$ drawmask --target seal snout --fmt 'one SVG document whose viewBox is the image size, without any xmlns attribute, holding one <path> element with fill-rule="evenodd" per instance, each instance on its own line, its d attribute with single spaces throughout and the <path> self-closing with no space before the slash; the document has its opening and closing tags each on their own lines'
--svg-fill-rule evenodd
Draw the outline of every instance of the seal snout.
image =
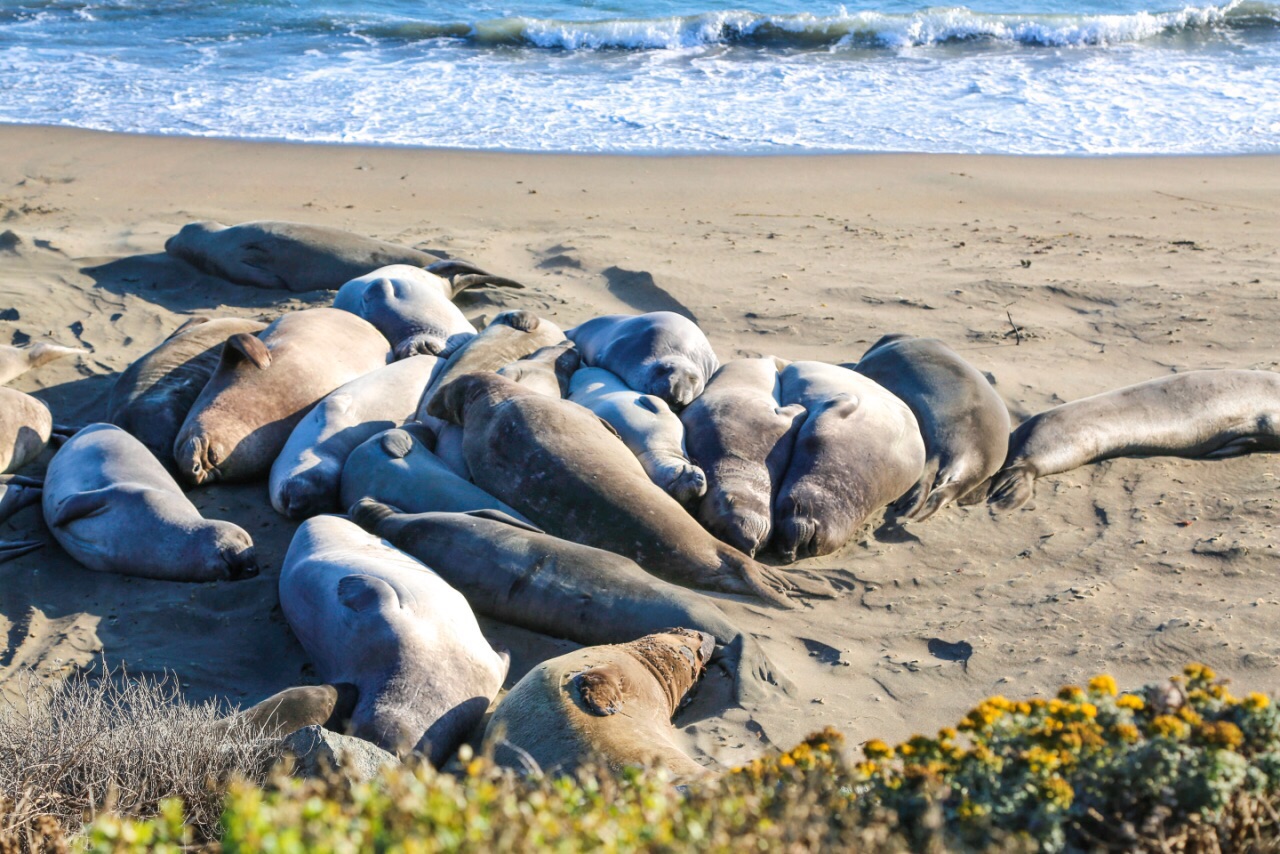
<svg viewBox="0 0 1280 854">
<path fill-rule="evenodd" d="M 260 572 L 255 549 L 251 547 L 242 551 L 226 555 L 224 559 L 228 569 L 228 579 L 234 581 L 256 577 Z"/>
<path fill-rule="evenodd" d="M 207 440 L 198 435 L 191 435 L 185 442 L 181 440 L 175 452 L 175 461 L 185 480 L 197 486 L 216 480 L 218 475 L 216 463 L 219 459 L 217 452 Z"/>
<path fill-rule="evenodd" d="M 793 562 L 801 557 L 808 557 L 819 554 L 819 543 L 822 535 L 820 523 L 815 518 L 792 516 L 779 521 L 776 537 L 780 552 L 787 562 Z"/>
<path fill-rule="evenodd" d="M 687 505 L 691 504 L 706 493 L 707 487 L 706 477 L 703 470 L 691 464 L 680 466 L 668 490 L 673 497 L 682 504 Z"/>
</svg>

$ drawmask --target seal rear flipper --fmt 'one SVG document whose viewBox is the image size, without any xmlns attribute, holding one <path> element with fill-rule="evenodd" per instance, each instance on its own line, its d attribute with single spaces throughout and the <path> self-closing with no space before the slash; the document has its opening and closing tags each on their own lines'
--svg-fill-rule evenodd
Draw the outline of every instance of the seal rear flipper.
<svg viewBox="0 0 1280 854">
<path fill-rule="evenodd" d="M 375 533 L 380 523 L 400 513 L 399 509 L 369 497 L 365 497 L 358 501 L 349 508 L 348 515 L 352 521 L 370 533 Z M 341 591 L 341 581 L 338 589 Z"/>
<path fill-rule="evenodd" d="M 40 548 L 45 544 L 41 541 L 33 540 L 27 540 L 23 541 L 0 541 L 0 564 L 21 556 Z"/>
<path fill-rule="evenodd" d="M 430 264 L 425 268 L 426 272 L 439 276 L 449 281 L 451 288 L 450 299 L 454 298 L 461 292 L 470 287 L 488 284 L 519 289 L 526 288 L 523 284 L 514 280 L 492 275 L 472 264 L 452 259 L 447 259 Z"/>
<path fill-rule="evenodd" d="M 409 336 L 399 341 L 393 349 L 394 360 L 401 360 L 417 355 L 429 355 L 443 357 L 448 355 L 445 351 L 449 349 L 447 340 L 437 333 L 431 332 L 421 332 Z"/>
<path fill-rule="evenodd" d="M 986 501 L 990 492 L 993 478 L 988 478 L 974 486 L 958 498 L 956 503 L 961 506 L 973 506 L 982 503 Z"/>
<path fill-rule="evenodd" d="M 197 315 L 191 317 L 182 324 L 169 335 L 165 340 L 168 341 L 177 337 L 192 328 L 209 322 L 212 318 L 202 315 Z"/>
<path fill-rule="evenodd" d="M 1025 465 L 1016 464 L 999 471 L 992 479 L 988 502 L 995 512 L 1009 512 L 1023 506 L 1033 497 L 1035 477 L 1032 471 Z"/>
<path fill-rule="evenodd" d="M 797 607 L 788 595 L 792 587 L 778 572 L 743 555 L 739 556 L 721 551 L 721 571 L 715 578 L 697 586 L 733 594 L 754 596 L 778 608 L 791 609 Z"/>
<path fill-rule="evenodd" d="M 923 522 L 957 499 L 966 486 L 958 482 L 952 482 L 930 491 L 927 497 L 907 518 L 916 522 Z"/>
<path fill-rule="evenodd" d="M 52 513 L 46 515 L 46 524 L 51 528 L 61 527 L 79 519 L 95 516 L 109 509 L 112 503 L 112 497 L 119 494 L 117 490 L 111 487 L 105 487 L 100 489 L 71 495 L 57 506 Z"/>
<path fill-rule="evenodd" d="M 539 326 L 541 321 L 537 314 L 524 310 L 503 311 L 492 321 L 491 326 L 504 325 L 519 331 L 528 332 L 534 332 Z"/>
<path fill-rule="evenodd" d="M 1274 436 L 1245 435 L 1234 438 L 1222 446 L 1203 455 L 1203 459 L 1223 459 L 1246 455 L 1258 451 L 1276 450 L 1280 445 L 1280 441 Z"/>
</svg>

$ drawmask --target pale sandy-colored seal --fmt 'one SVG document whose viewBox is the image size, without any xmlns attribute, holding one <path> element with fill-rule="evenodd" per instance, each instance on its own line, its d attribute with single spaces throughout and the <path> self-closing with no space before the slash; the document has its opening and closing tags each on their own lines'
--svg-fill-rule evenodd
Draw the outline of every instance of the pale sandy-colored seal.
<svg viewBox="0 0 1280 854">
<path fill-rule="evenodd" d="M 255 320 L 196 316 L 188 320 L 160 344 L 130 365 L 116 381 L 108 401 L 107 421 L 124 429 L 140 441 L 173 473 L 177 472 L 173 450 L 177 435 L 193 404 L 218 366 L 224 342 L 231 336 L 239 333 L 256 334 L 266 328 L 266 324 Z"/>
<path fill-rule="evenodd" d="M 544 347 L 499 369 L 497 373 L 544 395 L 561 398 L 568 398 L 571 377 L 580 367 L 580 356 L 573 342 L 566 340 L 558 344 Z"/>
<path fill-rule="evenodd" d="M 388 342 L 371 324 L 353 314 L 330 308 L 313 308 L 285 314 L 256 336 L 243 333 L 234 335 L 226 341 L 218 367 L 191 408 L 175 442 L 174 457 L 183 479 L 198 485 L 209 480 L 244 480 L 266 474 L 296 425 L 313 405 L 338 387 L 389 362 L 391 354 Z"/>
<path fill-rule="evenodd" d="M 790 682 L 775 668 L 753 637 L 736 628 L 711 600 L 695 592 L 662 581 L 621 555 L 550 536 L 533 526 L 498 511 L 407 514 L 367 498 L 349 510 L 354 522 L 429 565 L 465 597 L 478 613 L 509 624 L 587 645 L 626 642 L 676 624 L 712 634 L 719 645 L 713 658 L 734 678 L 738 703 L 762 703 L 791 690 Z"/>
<path fill-rule="evenodd" d="M 1259 451 L 1280 449 L 1280 373 L 1257 370 L 1199 370 L 1159 378 L 1064 404 L 1032 417 L 1018 427 L 1011 436 L 1008 458 L 992 481 L 989 501 L 997 511 L 1010 511 L 1023 505 L 1034 495 L 1034 481 L 1041 476 L 1069 471 L 1085 464 L 1114 457 L 1167 455 L 1194 458 L 1224 458 Z"/>
<path fill-rule="evenodd" d="M 778 370 L 787 363 L 773 357 L 734 360 L 719 367 L 702 394 L 681 413 L 688 455 L 704 470 L 708 487 L 696 511 L 697 518 L 716 536 L 752 556 L 765 547 L 772 535 L 774 502 L 790 459 L 796 436 L 807 412 L 801 404 L 782 406 L 778 401 L 779 387 Z"/>
<path fill-rule="evenodd" d="M 613 315 L 595 318 L 566 331 L 566 336 L 575 342 L 585 365 L 604 368 L 619 376 L 632 389 L 661 398 L 677 410 L 695 400 L 718 367 L 718 361 L 709 341 L 694 322 L 674 312 L 660 311 L 635 316 Z"/>
<path fill-rule="evenodd" d="M 343 468 L 341 484 L 341 505 L 348 508 L 363 498 L 372 498 L 411 512 L 445 511 L 454 512 L 488 509 L 497 510 L 524 519 L 519 513 L 450 469 L 433 451 L 436 436 L 432 430 L 416 422 L 379 434 L 367 440 L 350 454 Z"/>
<path fill-rule="evenodd" d="M 571 380 L 569 400 L 588 408 L 612 427 L 637 458 L 653 482 L 682 504 L 690 505 L 707 491 L 706 477 L 702 469 L 689 460 L 685 450 L 685 431 L 681 420 L 661 398 L 632 390 L 617 376 L 602 368 L 583 368 L 576 372 Z"/>
<path fill-rule="evenodd" d="M 340 733 L 345 731 L 358 697 L 355 686 L 347 684 L 330 685 L 324 684 L 288 688 L 273 695 L 218 722 L 215 731 L 226 731 L 237 718 L 245 724 L 250 733 L 269 737 L 283 737 L 307 726 L 320 726 Z"/>
<path fill-rule="evenodd" d="M 269 496 L 274 508 L 287 517 L 300 518 L 340 510 L 339 497 L 343 468 L 350 453 L 359 445 L 376 434 L 399 426 L 414 417 L 423 394 L 442 362 L 435 356 L 417 355 L 374 370 L 347 383 L 330 393 L 299 422 L 272 466 L 269 481 Z"/>
<path fill-rule="evenodd" d="M 60 448 L 50 463 L 44 480 L 43 511 L 45 521 L 55 538 L 72 557 L 90 569 L 164 580 L 199 582 L 250 577 L 258 571 L 253 543 L 248 533 L 230 522 L 204 519 L 173 478 L 142 444 L 115 425 L 93 424 L 79 431 Z"/>
<path fill-rule="evenodd" d="M 73 355 L 85 355 L 89 351 L 41 342 L 27 347 L 8 345 L 0 345 L 0 385 L 5 384 L 28 371 L 60 358 Z"/>
<path fill-rule="evenodd" d="M 320 516 L 305 521 L 297 530 L 284 561 L 280 579 L 280 603 L 286 618 L 325 682 L 354 684 L 360 696 L 351 716 L 351 733 L 401 756 L 417 749 L 439 767 L 478 724 L 506 677 L 508 658 L 494 651 L 484 637 L 466 600 L 430 569 L 341 517 Z"/>
<path fill-rule="evenodd" d="M 892 333 L 879 339 L 852 369 L 882 385 L 910 407 L 918 422 L 926 450 L 926 464 L 919 482 L 900 502 L 907 520 L 923 521 L 953 501 L 976 503 L 986 499 L 986 482 L 1001 467 L 1007 454 L 1010 419 L 1007 406 L 986 377 L 940 340 Z"/>
<path fill-rule="evenodd" d="M 37 458 L 44 450 L 54 429 L 52 416 L 47 406 L 37 398 L 11 388 L 0 386 L 0 473 L 14 472 Z"/>
<path fill-rule="evenodd" d="M 451 287 L 446 280 L 418 267 L 394 265 L 379 269 L 344 283 L 335 296 L 333 307 L 353 313 L 369 321 L 391 342 L 396 358 L 404 358 L 418 353 L 447 357 L 478 333 L 452 300 Z"/>
<path fill-rule="evenodd" d="M 433 402 L 431 414 L 463 427 L 465 457 L 474 482 L 553 535 L 622 554 L 667 581 L 696 588 L 756 596 L 777 605 L 788 605 L 788 592 L 831 595 L 830 585 L 805 583 L 795 575 L 764 566 L 712 537 L 671 497 L 651 482 L 640 464 L 611 429 L 594 414 L 579 405 L 541 395 L 496 374 L 469 373 L 451 382 Z"/>
<path fill-rule="evenodd" d="M 796 361 L 780 372 L 781 402 L 786 405 L 799 403 L 808 410 L 775 502 L 775 547 L 790 562 L 798 557 L 828 554 L 844 546 L 871 513 L 902 496 L 919 480 L 925 461 L 925 448 L 915 417 L 905 404 L 875 382 L 847 369 L 819 362 Z"/>
<path fill-rule="evenodd" d="M 486 727 L 485 744 L 499 764 L 525 770 L 571 775 L 582 765 L 596 760 L 617 771 L 632 765 L 667 769 L 679 783 L 710 774 L 677 745 L 671 721 L 700 676 L 715 644 L 712 635 L 677 627 L 624 644 L 587 647 L 539 664 L 517 683 L 499 705 Z"/>
</svg>

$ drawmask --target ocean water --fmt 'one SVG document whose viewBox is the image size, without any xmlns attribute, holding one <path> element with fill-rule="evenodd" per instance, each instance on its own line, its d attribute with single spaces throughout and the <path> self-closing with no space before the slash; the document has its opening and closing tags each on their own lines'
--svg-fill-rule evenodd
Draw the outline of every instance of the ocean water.
<svg viewBox="0 0 1280 854">
<path fill-rule="evenodd" d="M 1157 0 L 991 0 L 972 7 L 925 6 L 906 0 L 862 0 L 841 4 L 772 0 L 518 0 L 509 3 L 405 0 L 0 0 L 0 120 L 159 134 L 531 151 L 796 153 L 850 151 L 982 152 L 1044 154 L 1280 152 L 1280 0 L 1245 0 L 1192 6 Z"/>
</svg>

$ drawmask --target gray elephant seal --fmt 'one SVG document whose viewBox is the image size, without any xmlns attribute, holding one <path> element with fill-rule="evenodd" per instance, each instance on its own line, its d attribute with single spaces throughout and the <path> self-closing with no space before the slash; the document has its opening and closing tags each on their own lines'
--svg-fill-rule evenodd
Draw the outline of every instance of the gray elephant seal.
<svg viewBox="0 0 1280 854">
<path fill-rule="evenodd" d="M 44 480 L 43 511 L 45 521 L 55 538 L 72 557 L 90 569 L 162 580 L 199 582 L 250 577 L 258 572 L 253 542 L 246 532 L 230 522 L 204 519 L 173 478 L 142 444 L 115 425 L 93 424 L 79 431 L 60 448 L 50 463 Z"/>
<path fill-rule="evenodd" d="M 569 396 L 571 377 L 580 367 L 580 356 L 573 342 L 566 340 L 558 344 L 541 348 L 533 353 L 503 367 L 496 372 L 541 394 L 564 399 Z"/>
<path fill-rule="evenodd" d="M 399 428 L 386 431 L 367 440 L 350 454 L 343 468 L 341 484 L 341 505 L 348 508 L 363 498 L 375 499 L 410 512 L 461 512 L 490 509 L 509 514 L 523 520 L 519 513 L 469 481 L 455 474 L 433 451 L 436 436 L 430 429 L 419 423 L 409 423 Z"/>
<path fill-rule="evenodd" d="M 953 501 L 975 495 L 977 502 L 986 498 L 986 482 L 1002 465 L 1007 454 L 1010 419 L 1007 407 L 985 376 L 941 341 L 898 334 L 884 336 L 866 352 L 856 366 L 848 366 L 890 391 L 910 407 L 919 425 L 927 452 L 923 476 L 901 502 L 907 520 L 923 521 Z"/>
<path fill-rule="evenodd" d="M 247 480 L 267 473 L 295 427 L 311 407 L 336 388 L 387 363 L 391 357 L 388 341 L 368 322 L 350 313 L 330 308 L 315 308 L 288 313 L 271 324 L 257 337 L 244 333 L 233 335 L 224 345 L 219 365 L 190 410 L 175 442 L 174 457 L 182 478 L 197 485 L 210 480 Z"/>
<path fill-rule="evenodd" d="M 774 544 L 786 560 L 828 554 L 842 548 L 871 513 L 902 496 L 919 480 L 925 461 L 925 448 L 915 417 L 903 402 L 873 381 L 847 369 L 818 362 L 795 361 L 780 373 L 781 399 L 785 405 L 800 404 L 808 410 L 776 499 Z"/>
<path fill-rule="evenodd" d="M 542 663 L 521 679 L 500 704 L 486 727 L 485 745 L 500 765 L 550 774 L 572 775 L 584 763 L 599 760 L 615 771 L 631 766 L 660 767 L 671 772 L 679 783 L 705 776 L 711 771 L 695 762 L 676 743 L 671 720 L 702 673 L 715 643 L 712 635 L 674 627 L 625 644 L 588 647 Z"/>
<path fill-rule="evenodd" d="M 713 349 L 703 332 L 690 320 L 674 312 L 659 311 L 636 316 L 613 315 L 596 318 L 566 331 L 566 336 L 575 342 L 585 365 L 605 368 L 620 377 L 631 389 L 660 397 L 677 411 L 697 398 L 719 365 Z"/>
<path fill-rule="evenodd" d="M 780 573 L 715 540 L 677 502 L 650 481 L 643 468 L 617 436 L 596 415 L 578 405 L 540 395 L 494 373 L 472 373 L 451 382 L 433 402 L 430 414 L 463 427 L 465 457 L 474 482 L 555 536 L 615 552 L 636 561 L 648 571 L 671 582 L 701 589 L 755 596 L 782 607 L 789 604 L 787 592 L 833 595 L 829 585 L 808 586 L 792 573 Z"/>
<path fill-rule="evenodd" d="M 712 634 L 719 645 L 712 660 L 720 663 L 735 681 L 737 702 L 758 704 L 776 699 L 779 692 L 788 693 L 792 686 L 767 658 L 755 638 L 737 629 L 711 600 L 696 593 L 657 579 L 623 556 L 553 537 L 537 528 L 498 511 L 404 514 L 385 504 L 366 499 L 351 507 L 350 515 L 356 523 L 433 568 L 481 614 L 506 623 L 586 645 L 627 642 L 675 624 Z"/>
<path fill-rule="evenodd" d="M 8 473 L 18 470 L 38 457 L 43 451 L 53 431 L 52 416 L 47 406 L 37 398 L 11 388 L 0 386 L 0 473 Z"/>
<path fill-rule="evenodd" d="M 1119 456 L 1174 456 L 1211 459 L 1235 456 L 1257 451 L 1280 449 L 1280 373 L 1257 370 L 1198 370 L 1160 378 L 1064 404 L 1036 415 L 1019 426 L 1011 437 L 1008 458 L 992 481 L 989 501 L 996 511 L 1006 512 L 1022 506 L 1034 495 L 1034 481 L 1041 476 L 1064 472 L 1092 462 Z"/>
<path fill-rule="evenodd" d="M 478 333 L 452 301 L 451 286 L 447 280 L 419 268 L 405 265 L 394 265 L 379 269 L 344 283 L 334 298 L 333 307 L 353 313 L 369 321 L 391 342 L 396 358 L 405 358 L 417 353 L 447 357 Z"/>
<path fill-rule="evenodd" d="M 696 510 L 697 517 L 714 536 L 753 556 L 766 545 L 772 534 L 774 501 L 792 453 L 796 435 L 807 412 L 802 405 L 781 406 L 778 399 L 779 387 L 778 370 L 787 364 L 773 357 L 735 360 L 720 366 L 701 395 L 681 413 L 688 455 L 702 468 L 707 479 L 707 490 Z"/>
<path fill-rule="evenodd" d="M 107 422 L 117 425 L 141 441 L 172 473 L 177 474 L 173 451 L 177 435 L 192 406 L 218 366 L 224 342 L 232 335 L 243 333 L 253 335 L 266 328 L 266 324 L 253 320 L 197 316 L 188 320 L 159 345 L 135 361 L 116 381 L 108 402 Z"/>
<path fill-rule="evenodd" d="M 424 753 L 438 768 L 478 724 L 501 687 L 508 668 L 508 658 L 494 651 L 482 634 L 466 600 L 428 568 L 339 516 L 318 516 L 300 525 L 286 555 L 279 582 L 280 601 L 285 617 L 325 682 L 356 685 L 359 699 L 351 714 L 352 734 L 402 756 L 414 750 Z"/>
<path fill-rule="evenodd" d="M 26 347 L 7 345 L 0 346 L 0 385 L 5 384 L 26 372 L 63 357 L 74 355 L 85 355 L 89 352 L 82 349 L 65 347 L 42 342 Z"/>
<path fill-rule="evenodd" d="M 269 496 L 274 508 L 287 517 L 296 519 L 339 510 L 339 497 L 343 468 L 350 453 L 359 445 L 376 434 L 401 425 L 413 417 L 423 394 L 442 362 L 434 356 L 419 355 L 387 365 L 357 378 L 333 391 L 307 413 L 294 429 L 272 466 L 269 481 Z"/>
</svg>

